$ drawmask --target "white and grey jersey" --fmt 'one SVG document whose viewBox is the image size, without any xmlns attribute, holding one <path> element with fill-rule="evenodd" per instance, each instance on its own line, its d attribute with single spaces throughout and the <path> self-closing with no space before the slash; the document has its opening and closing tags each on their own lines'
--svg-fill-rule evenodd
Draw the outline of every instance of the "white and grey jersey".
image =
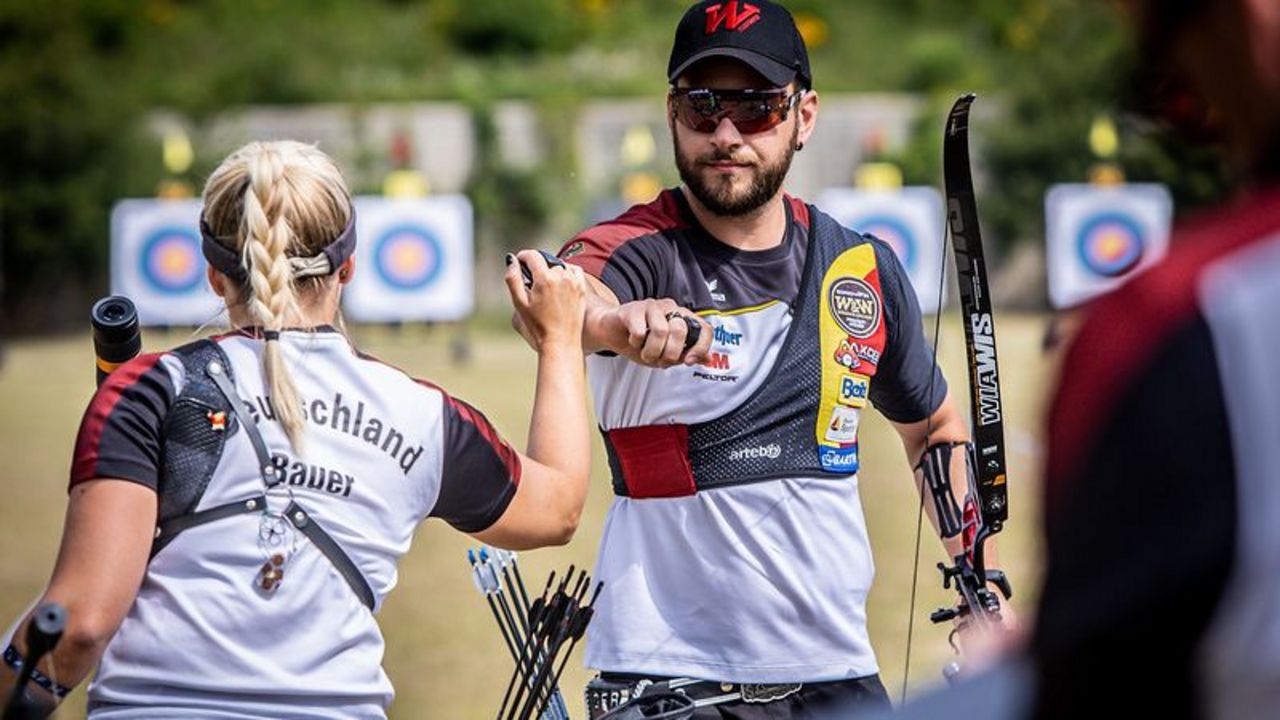
<svg viewBox="0 0 1280 720">
<path fill-rule="evenodd" d="M 617 497 L 606 520 L 595 573 L 605 584 L 588 638 L 586 664 L 605 671 L 761 683 L 831 680 L 874 675 L 878 669 L 866 630 L 865 602 L 875 573 L 855 474 L 825 478 L 793 477 L 719 487 L 680 497 Z M 719 242 L 697 223 L 680 190 L 666 190 L 652 202 L 632 208 L 617 219 L 590 228 L 566 244 L 559 255 L 603 281 L 623 301 L 668 297 L 704 316 L 714 333 L 710 356 L 703 365 L 654 370 L 617 357 L 591 356 L 588 366 L 597 417 L 604 431 L 697 423 L 729 415 L 749 398 L 775 367 L 792 322 L 810 239 L 810 213 L 805 203 L 787 196 L 785 236 L 775 248 L 741 252 Z M 859 373 L 878 367 L 868 398 L 881 413 L 905 422 L 923 419 L 937 407 L 945 390 L 920 331 L 920 317 L 901 273 L 880 273 L 886 330 L 881 346 L 851 346 L 843 366 Z M 767 440 L 729 457 L 730 462 L 782 452 Z M 855 443 L 856 421 L 842 431 Z"/>
<path fill-rule="evenodd" d="M 93 717 L 381 717 L 393 696 L 382 666 L 383 641 L 374 618 L 327 557 L 298 532 L 269 549 L 260 542 L 264 515 L 255 511 L 184 530 L 152 558 L 132 608 L 106 650 L 89 693 Z M 372 588 L 377 608 L 396 583 L 398 559 L 408 550 L 416 526 L 427 517 L 440 517 L 463 531 L 478 531 L 494 523 L 510 502 L 520 478 L 519 457 L 481 413 L 438 388 L 357 352 L 339 331 L 325 329 L 281 332 L 282 351 L 299 394 L 305 429 L 300 451 L 290 447 L 261 374 L 263 342 L 250 330 L 216 338 L 230 363 L 238 391 L 284 479 L 284 492 L 268 493 L 268 504 L 276 513 L 294 498 L 351 559 Z M 115 371 L 95 394 L 80 428 L 71 475 L 72 485 L 100 478 L 123 479 L 163 492 L 167 412 L 184 388 L 184 366 L 172 353 L 143 355 Z M 245 432 L 231 433 L 196 511 L 263 494 L 259 463 Z M 286 557 L 283 580 L 275 591 L 265 593 L 257 583 L 260 567 L 276 551 Z M 213 428 L 227 420 L 210 413 Z"/>
</svg>

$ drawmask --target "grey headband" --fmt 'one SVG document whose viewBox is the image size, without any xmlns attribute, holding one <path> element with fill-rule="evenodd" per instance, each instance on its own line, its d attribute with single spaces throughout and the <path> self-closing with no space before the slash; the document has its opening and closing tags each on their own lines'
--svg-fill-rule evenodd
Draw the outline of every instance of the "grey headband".
<svg viewBox="0 0 1280 720">
<path fill-rule="evenodd" d="M 309 258 L 290 258 L 295 277 L 326 276 L 334 272 L 353 255 L 356 245 L 356 212 L 352 206 L 348 223 L 340 234 L 317 255 Z M 200 229 L 202 240 L 202 253 L 209 265 L 238 283 L 247 281 L 247 270 L 241 262 L 240 253 L 227 247 L 219 242 L 202 214 L 200 221 Z"/>
</svg>

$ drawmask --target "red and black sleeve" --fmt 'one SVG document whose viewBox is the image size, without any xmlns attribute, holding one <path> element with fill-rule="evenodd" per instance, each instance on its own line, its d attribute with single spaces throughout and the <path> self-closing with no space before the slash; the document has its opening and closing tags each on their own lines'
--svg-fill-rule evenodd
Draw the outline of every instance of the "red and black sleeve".
<svg viewBox="0 0 1280 720">
<path fill-rule="evenodd" d="M 584 271 L 600 280 L 614 293 L 620 303 L 650 298 L 665 297 L 670 294 L 669 280 L 674 259 L 671 243 L 663 237 L 663 233 L 684 226 L 673 190 L 667 190 L 651 203 L 634 206 L 617 218 L 589 228 L 572 239 L 560 250 L 559 255 L 565 261 L 582 267 Z"/>
<path fill-rule="evenodd" d="M 70 476 L 70 487 L 95 478 L 124 479 L 155 489 L 158 485 L 163 443 L 163 424 L 176 394 L 170 375 L 160 362 L 161 354 L 143 354 L 123 365 L 111 374 L 98 389 L 84 414 L 76 441 Z"/>
<path fill-rule="evenodd" d="M 521 478 L 522 467 L 519 454 L 505 441 L 482 413 L 467 403 L 443 394 L 443 460 L 440 492 L 430 515 L 444 520 L 460 531 L 471 533 L 486 529 L 499 519 L 513 499 Z"/>
</svg>

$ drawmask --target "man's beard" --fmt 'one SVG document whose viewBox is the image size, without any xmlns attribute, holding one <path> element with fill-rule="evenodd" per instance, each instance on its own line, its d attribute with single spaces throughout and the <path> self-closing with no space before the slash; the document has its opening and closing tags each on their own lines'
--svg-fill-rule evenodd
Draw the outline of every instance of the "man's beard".
<svg viewBox="0 0 1280 720">
<path fill-rule="evenodd" d="M 716 151 L 697 160 L 683 156 L 676 143 L 675 148 L 675 158 L 680 177 L 698 201 L 711 213 L 724 217 L 736 217 L 751 214 L 775 196 L 782 185 L 791 165 L 795 150 L 795 140 L 798 135 L 798 124 L 782 156 L 773 165 L 753 164 L 753 175 L 747 188 L 737 188 L 732 183 L 732 176 L 726 176 L 710 181 L 704 181 L 701 171 L 704 165 L 716 162 L 739 160 L 730 153 Z"/>
</svg>

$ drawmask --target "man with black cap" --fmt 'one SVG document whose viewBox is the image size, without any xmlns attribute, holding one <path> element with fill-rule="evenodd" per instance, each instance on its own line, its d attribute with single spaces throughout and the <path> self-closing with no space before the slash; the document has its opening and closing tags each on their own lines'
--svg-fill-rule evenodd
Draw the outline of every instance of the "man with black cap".
<svg viewBox="0 0 1280 720">
<path fill-rule="evenodd" d="M 708 0 L 692 6 L 679 22 L 669 64 L 668 121 L 682 185 L 576 236 L 559 255 L 586 270 L 595 292 L 583 324 L 596 413 L 604 434 L 616 497 L 605 526 L 596 572 L 605 584 L 588 642 L 586 663 L 603 671 L 587 692 L 593 718 L 644 688 L 678 690 L 699 701 L 698 717 L 802 717 L 823 705 L 888 706 L 866 629 L 865 604 L 874 570 L 857 485 L 859 416 L 869 402 L 895 425 L 913 467 L 928 455 L 930 480 L 945 511 L 940 531 L 952 557 L 960 552 L 959 512 L 968 491 L 964 446 L 969 432 L 924 341 L 919 308 L 904 271 L 886 244 L 848 230 L 780 189 L 793 159 L 814 130 L 819 108 L 805 45 L 788 10 L 766 0 Z"/>
</svg>

